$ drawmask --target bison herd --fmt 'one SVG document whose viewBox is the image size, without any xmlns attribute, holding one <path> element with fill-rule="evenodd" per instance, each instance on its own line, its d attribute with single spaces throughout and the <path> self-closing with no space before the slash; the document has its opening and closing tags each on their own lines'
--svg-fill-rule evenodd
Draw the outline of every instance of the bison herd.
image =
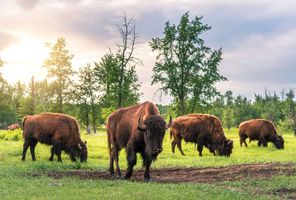
<svg viewBox="0 0 296 200">
<path fill-rule="evenodd" d="M 224 133 L 221 122 L 218 118 L 212 115 L 204 114 L 190 114 L 176 118 L 173 122 L 171 116 L 168 124 L 160 114 L 156 105 L 150 102 L 145 102 L 141 104 L 119 109 L 113 112 L 108 118 L 106 124 L 109 154 L 110 161 L 109 166 L 109 172 L 114 175 L 121 177 L 121 173 L 118 161 L 119 157 L 119 151 L 124 148 L 126 150 L 128 166 L 124 178 L 128 179 L 132 176 L 133 168 L 137 161 L 137 152 L 141 155 L 145 169 L 144 174 L 144 179 L 149 181 L 150 177 L 149 169 L 152 163 L 163 150 L 162 145 L 166 130 L 170 128 L 170 137 L 172 140 L 172 152 L 174 153 L 176 145 L 183 156 L 184 154 L 181 145 L 181 141 L 196 143 L 199 156 L 202 156 L 203 147 L 207 147 L 212 154 L 222 156 L 230 156 L 233 148 L 233 141 L 227 138 Z M 25 160 L 26 152 L 29 146 L 33 162 L 35 159 L 35 147 L 38 142 L 52 146 L 49 160 L 52 161 L 56 153 L 59 162 L 61 162 L 61 151 L 65 151 L 73 162 L 78 159 L 82 162 L 87 160 L 87 149 L 86 142 L 81 141 L 78 122 L 74 118 L 64 114 L 50 113 L 42 113 L 37 115 L 31 115 L 24 118 L 23 123 L 23 131 L 24 143 L 23 147 L 22 160 Z M 253 140 L 258 140 L 258 146 L 267 147 L 267 142 L 271 142 L 279 149 L 284 149 L 284 140 L 277 132 L 272 122 L 261 119 L 254 119 L 248 121 L 242 122 L 239 126 L 240 145 L 245 144 L 247 147 L 246 139 Z"/>
</svg>

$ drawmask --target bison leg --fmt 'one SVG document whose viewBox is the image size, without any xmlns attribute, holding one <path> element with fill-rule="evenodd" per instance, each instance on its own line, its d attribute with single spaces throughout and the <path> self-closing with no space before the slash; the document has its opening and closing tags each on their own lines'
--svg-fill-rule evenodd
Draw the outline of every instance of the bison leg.
<svg viewBox="0 0 296 200">
<path fill-rule="evenodd" d="M 247 148 L 247 146 L 248 146 L 245 140 L 248 138 L 244 135 L 240 135 L 240 146 L 242 147 L 243 142 Z"/>
<path fill-rule="evenodd" d="M 53 149 L 54 153 L 58 156 L 58 162 L 62 162 L 61 155 L 61 145 L 57 142 L 53 142 Z"/>
<path fill-rule="evenodd" d="M 31 156 L 33 161 L 36 161 L 35 152 L 35 148 L 37 144 L 37 140 L 33 139 L 32 139 L 30 143 L 30 148 Z"/>
<path fill-rule="evenodd" d="M 261 148 L 261 141 L 259 140 L 257 144 L 259 148 L 260 146 Z"/>
<path fill-rule="evenodd" d="M 246 147 L 248 146 L 246 142 L 246 139 L 243 140 L 245 141 L 243 141 Z"/>
<path fill-rule="evenodd" d="M 145 181 L 150 181 L 151 177 L 150 176 L 150 168 L 152 161 L 150 159 L 146 159 L 144 162 L 145 167 L 144 178 Z"/>
<path fill-rule="evenodd" d="M 197 143 L 199 143 L 197 145 L 197 149 L 199 153 L 199 156 L 202 156 L 203 144 L 204 146 L 203 140 L 199 139 Z"/>
<path fill-rule="evenodd" d="M 125 177 L 127 179 L 129 179 L 131 177 L 133 170 L 134 165 L 136 165 L 137 160 L 136 153 L 135 153 L 133 148 L 132 147 L 128 147 L 127 150 L 127 156 L 128 166 L 127 171 Z"/>
<path fill-rule="evenodd" d="M 181 143 L 181 139 L 179 137 L 176 142 L 178 148 L 180 152 L 184 157 L 185 155 L 182 149 Z"/>
<path fill-rule="evenodd" d="M 54 155 L 54 151 L 52 146 L 51 151 L 51 155 L 49 159 L 49 161 L 53 161 Z"/>
<path fill-rule="evenodd" d="M 264 146 L 262 147 L 267 147 L 267 143 L 265 139 L 266 138 L 260 137 L 260 143 Z"/>
<path fill-rule="evenodd" d="M 109 171 L 111 175 L 114 175 L 114 160 L 113 155 L 110 154 L 109 168 Z"/>
<path fill-rule="evenodd" d="M 118 177 L 121 177 L 121 173 L 119 165 L 119 153 L 118 148 L 115 148 L 114 146 L 113 150 L 112 154 L 113 152 L 113 158 L 115 162 L 116 168 L 116 173 Z"/>
<path fill-rule="evenodd" d="M 26 138 L 25 139 L 23 146 L 22 160 L 25 161 L 26 153 L 28 148 L 30 144 L 30 139 Z"/>
<path fill-rule="evenodd" d="M 174 139 L 171 144 L 172 149 L 172 153 L 175 153 L 175 149 L 176 143 Z"/>
</svg>

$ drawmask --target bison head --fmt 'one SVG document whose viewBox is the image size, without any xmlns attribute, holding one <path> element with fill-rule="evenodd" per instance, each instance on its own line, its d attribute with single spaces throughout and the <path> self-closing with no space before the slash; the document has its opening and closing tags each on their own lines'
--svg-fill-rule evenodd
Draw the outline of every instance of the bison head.
<svg viewBox="0 0 296 200">
<path fill-rule="evenodd" d="M 284 149 L 284 140 L 282 136 L 277 136 L 274 142 L 273 142 L 276 148 L 279 149 Z"/>
<path fill-rule="evenodd" d="M 87 151 L 86 142 L 79 141 L 79 142 L 76 146 L 72 147 L 70 153 L 70 157 L 72 161 L 76 161 L 76 158 L 79 158 L 81 162 L 86 162 L 87 160 Z"/>
<path fill-rule="evenodd" d="M 162 144 L 166 129 L 168 129 L 171 125 L 172 121 L 172 117 L 170 115 L 170 121 L 167 125 L 165 121 L 161 116 L 157 115 L 153 115 L 146 119 L 143 124 L 141 120 L 141 115 L 138 120 L 138 125 L 137 129 L 144 133 L 145 149 L 145 153 L 155 159 L 159 153 L 161 153 L 163 149 Z"/>
<path fill-rule="evenodd" d="M 230 156 L 230 155 L 232 152 L 233 145 L 233 141 L 229 139 L 226 139 L 218 146 L 217 151 L 218 155 L 223 156 Z"/>
</svg>

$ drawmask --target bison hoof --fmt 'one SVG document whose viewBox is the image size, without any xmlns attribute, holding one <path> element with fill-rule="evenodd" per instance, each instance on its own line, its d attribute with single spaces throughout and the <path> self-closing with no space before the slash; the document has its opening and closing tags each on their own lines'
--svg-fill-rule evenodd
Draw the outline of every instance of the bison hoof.
<svg viewBox="0 0 296 200">
<path fill-rule="evenodd" d="M 150 178 L 144 178 L 144 182 L 152 182 L 154 181 Z"/>
</svg>

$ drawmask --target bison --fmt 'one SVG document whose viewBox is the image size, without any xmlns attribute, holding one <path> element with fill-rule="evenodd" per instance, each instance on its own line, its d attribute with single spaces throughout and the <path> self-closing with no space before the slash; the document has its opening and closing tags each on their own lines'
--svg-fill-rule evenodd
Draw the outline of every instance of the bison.
<svg viewBox="0 0 296 200">
<path fill-rule="evenodd" d="M 202 155 L 203 146 L 207 147 L 210 151 L 212 153 L 215 155 L 217 154 L 223 156 L 229 156 L 232 152 L 233 145 L 233 141 L 225 137 L 220 120 L 216 116 L 205 114 L 188 114 L 188 115 L 177 117 L 173 122 L 170 130 L 170 134 L 171 140 L 173 137 L 172 146 L 172 152 L 175 153 L 175 146 L 177 146 L 182 155 L 185 155 L 182 149 L 181 144 L 182 138 L 186 142 L 192 142 L 197 144 L 197 149 L 199 153 L 199 156 L 203 156 Z"/>
<path fill-rule="evenodd" d="M 240 147 L 244 143 L 247 148 L 246 138 L 247 139 L 248 137 L 250 141 L 254 140 L 258 140 L 258 146 L 261 146 L 266 147 L 268 142 L 272 142 L 278 150 L 279 149 L 283 149 L 284 147 L 284 140 L 282 136 L 278 135 L 275 127 L 273 123 L 270 121 L 263 119 L 250 119 L 252 120 L 245 121 L 241 123 L 240 123 L 239 127 Z"/>
<path fill-rule="evenodd" d="M 123 147 L 126 150 L 128 167 L 125 175 L 125 179 L 129 179 L 133 173 L 133 168 L 137 161 L 136 153 L 140 153 L 143 160 L 143 167 L 145 165 L 144 180 L 149 181 L 151 177 L 149 171 L 152 161 L 156 160 L 158 154 L 163 151 L 162 144 L 166 129 L 168 129 L 171 123 L 172 119 L 170 116 L 170 123 L 167 125 L 164 119 L 160 116 L 158 108 L 152 102 L 145 102 L 141 104 L 119 109 L 115 111 L 108 117 L 106 126 L 107 130 L 109 154 L 110 158 L 109 169 L 111 175 L 114 175 L 114 160 L 116 165 L 116 174 L 121 178 L 121 172 L 118 163 L 119 152 Z"/>
<path fill-rule="evenodd" d="M 76 158 L 80 158 L 81 163 L 82 162 L 87 160 L 87 151 L 86 142 L 84 143 L 80 138 L 78 122 L 74 118 L 64 114 L 52 113 L 40 113 L 42 114 L 32 115 L 26 116 L 23 121 L 23 133 L 24 143 L 23 148 L 22 159 L 24 162 L 26 155 L 26 151 L 30 145 L 30 149 L 33 162 L 36 160 L 35 153 L 35 147 L 38 142 L 43 143 L 48 145 L 52 145 L 51 151 L 51 155 L 48 161 L 52 161 L 55 153 L 58 157 L 58 161 L 62 163 L 61 154 L 62 150 L 69 154 L 71 160 L 76 162 Z"/>
<path fill-rule="evenodd" d="M 20 129 L 21 128 L 19 124 L 17 123 L 13 124 L 12 124 L 7 127 L 7 130 L 13 130 Z"/>
</svg>

